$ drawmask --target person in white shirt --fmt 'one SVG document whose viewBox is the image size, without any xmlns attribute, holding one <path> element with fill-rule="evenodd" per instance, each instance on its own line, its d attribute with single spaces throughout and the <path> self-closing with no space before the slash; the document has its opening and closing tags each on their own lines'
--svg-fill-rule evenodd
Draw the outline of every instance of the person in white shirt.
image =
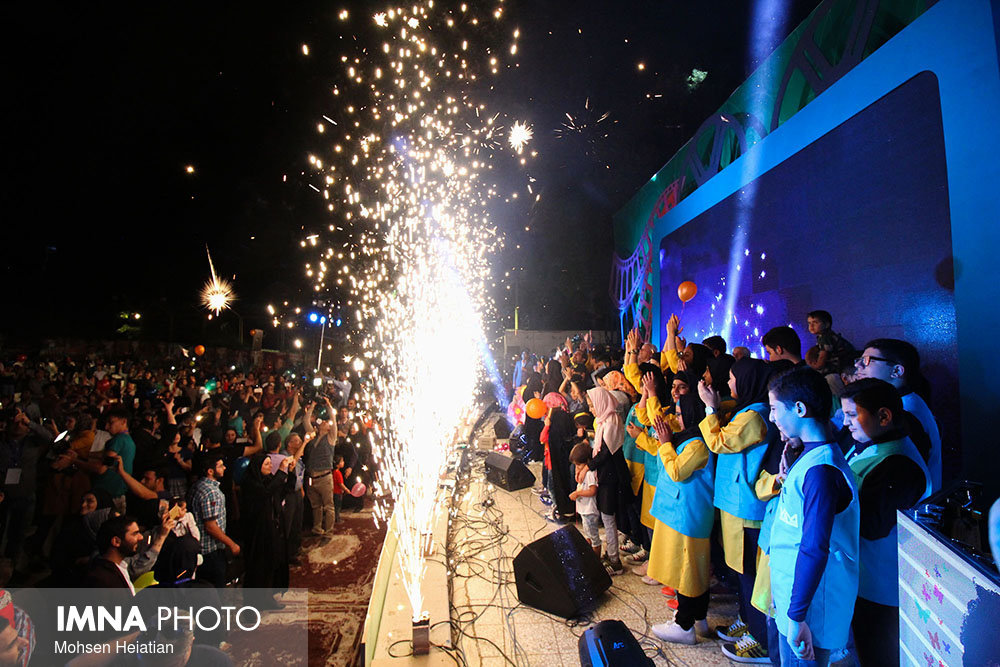
<svg viewBox="0 0 1000 667">
<path fill-rule="evenodd" d="M 596 471 L 590 470 L 587 465 L 591 458 L 591 446 L 586 443 L 581 443 L 574 446 L 570 453 L 570 461 L 575 465 L 576 473 L 577 489 L 569 494 L 569 499 L 575 501 L 577 513 L 581 515 L 583 523 L 584 533 L 599 559 L 601 555 L 601 543 L 599 530 L 602 523 L 601 516 L 597 504 L 598 479 Z"/>
</svg>

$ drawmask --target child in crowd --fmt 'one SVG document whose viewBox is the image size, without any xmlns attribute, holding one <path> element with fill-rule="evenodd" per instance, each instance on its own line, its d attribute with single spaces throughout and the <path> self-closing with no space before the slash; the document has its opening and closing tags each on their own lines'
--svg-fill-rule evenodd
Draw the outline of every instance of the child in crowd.
<svg viewBox="0 0 1000 667">
<path fill-rule="evenodd" d="M 698 392 L 706 408 L 706 415 L 699 426 L 708 449 L 717 455 L 714 506 L 720 509 L 722 541 L 726 564 L 740 576 L 738 594 L 740 618 L 731 625 L 717 627 L 717 633 L 728 643 L 723 645 L 723 653 L 741 662 L 767 662 L 766 618 L 751 603 L 756 571 L 759 532 L 765 515 L 765 503 L 758 499 L 754 487 L 768 447 L 778 436 L 768 421 L 767 385 L 774 368 L 761 360 L 744 357 L 735 362 L 730 369 L 730 393 L 736 403 L 730 415 L 720 414 L 721 398 L 703 380 L 698 383 Z"/>
<path fill-rule="evenodd" d="M 841 399 L 845 420 L 855 442 L 845 457 L 856 478 L 860 508 L 860 586 L 852 624 L 858 656 L 863 664 L 899 665 L 899 615 L 896 511 L 910 508 L 931 492 L 930 474 L 919 452 L 906 434 L 902 402 L 895 388 L 884 381 L 869 378 L 854 382 L 844 388 Z"/>
<path fill-rule="evenodd" d="M 348 490 L 345 485 L 342 470 L 345 464 L 344 456 L 335 456 L 335 468 L 332 473 L 333 477 L 334 495 L 335 523 L 341 523 L 340 513 L 343 503 L 343 496 Z"/>
<path fill-rule="evenodd" d="M 891 383 L 900 394 L 904 410 L 913 416 L 923 431 L 920 435 L 914 433 L 916 424 L 909 425 L 911 438 L 923 457 L 931 474 L 933 491 L 940 491 L 942 484 L 942 449 L 940 433 L 937 423 L 927 404 L 929 389 L 928 383 L 921 373 L 919 353 L 913 345 L 903 340 L 884 338 L 870 341 L 866 344 L 863 354 L 857 359 L 855 378 L 876 378 Z"/>
<path fill-rule="evenodd" d="M 592 448 L 592 457 L 587 466 L 597 472 L 599 488 L 597 503 L 605 529 L 606 551 L 606 566 L 610 574 L 621 574 L 624 570 L 619 555 L 618 518 L 627 516 L 628 506 L 633 500 L 629 474 L 622 449 L 625 431 L 623 422 L 617 411 L 617 402 L 605 388 L 595 387 L 587 391 L 587 398 L 595 419 L 595 432 Z"/>
<path fill-rule="evenodd" d="M 601 523 L 601 516 L 597 505 L 598 481 L 596 472 L 587 467 L 591 460 L 591 449 L 588 443 L 577 443 L 570 452 L 570 460 L 575 467 L 576 490 L 570 493 L 570 499 L 576 502 L 576 511 L 581 517 L 583 524 L 583 531 L 598 558 L 601 558 L 601 544 L 599 531 Z"/>
<path fill-rule="evenodd" d="M 171 515 L 175 522 L 172 530 L 175 536 L 181 537 L 189 535 L 200 541 L 200 532 L 197 526 L 193 515 L 187 511 L 187 502 L 183 499 L 178 499 L 173 507 L 170 511 Z"/>
<path fill-rule="evenodd" d="M 813 661 L 822 667 L 830 664 L 831 654 L 847 645 L 859 582 L 859 541 L 860 511 L 855 478 L 840 449 L 831 439 L 829 428 L 831 391 L 824 377 L 810 368 L 796 367 L 774 378 L 769 387 L 770 419 L 786 439 L 802 440 L 802 452 L 788 469 L 786 478 L 781 485 L 776 514 L 769 539 L 771 590 L 779 639 L 777 648 L 782 664 L 792 664 L 795 659 Z"/>
<path fill-rule="evenodd" d="M 705 405 L 691 392 L 678 398 L 676 405 L 676 432 L 661 415 L 654 419 L 659 470 L 657 477 L 656 491 L 650 511 L 655 518 L 652 552 L 647 575 L 668 587 L 676 599 L 667 605 L 676 609 L 675 620 L 652 626 L 653 634 L 664 641 L 693 645 L 697 643 L 697 636 L 711 636 L 706 620 L 709 603 L 710 557 L 710 537 L 714 521 L 713 491 L 714 483 L 714 468 L 712 456 L 701 435 L 699 425 L 705 414 Z"/>
<path fill-rule="evenodd" d="M 856 352 L 852 344 L 840 334 L 832 330 L 832 315 L 824 310 L 815 310 L 807 314 L 807 326 L 810 333 L 816 336 L 817 357 L 815 367 L 811 362 L 810 365 L 823 375 L 838 374 L 843 364 L 855 358 Z"/>
</svg>

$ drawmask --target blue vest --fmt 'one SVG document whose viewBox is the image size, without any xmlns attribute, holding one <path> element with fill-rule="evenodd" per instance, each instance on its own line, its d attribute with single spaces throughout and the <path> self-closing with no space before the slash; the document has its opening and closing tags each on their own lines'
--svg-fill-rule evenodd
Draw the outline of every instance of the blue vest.
<svg viewBox="0 0 1000 667">
<path fill-rule="evenodd" d="M 897 526 L 893 525 L 889 534 L 877 540 L 860 539 L 860 578 L 859 597 L 888 606 L 899 606 L 898 589 L 898 563 Z M 918 465 L 923 472 L 925 480 L 925 488 L 921 501 L 932 494 L 931 477 L 921 455 L 909 438 L 870 445 L 858 454 L 852 449 L 847 455 L 850 468 L 854 472 L 859 494 L 867 475 L 881 462 L 891 455 L 904 455 Z"/>
<path fill-rule="evenodd" d="M 656 490 L 650 510 L 650 514 L 663 523 L 684 535 L 696 538 L 708 538 L 711 533 L 714 521 L 713 491 L 714 481 L 712 453 L 704 467 L 692 473 L 686 480 L 674 481 L 666 472 L 661 459 L 657 456 L 658 476 Z M 688 444 L 702 438 L 690 438 L 675 448 L 678 456 Z"/>
<path fill-rule="evenodd" d="M 835 516 L 830 541 L 828 560 L 818 586 L 808 608 L 805 620 L 811 630 L 815 646 L 835 651 L 846 646 L 858 591 L 859 571 L 858 561 L 860 520 L 859 502 L 853 474 L 836 444 L 825 444 L 805 452 L 791 467 L 778 498 L 777 509 L 770 536 L 771 591 L 776 612 L 775 620 L 779 629 L 788 632 L 789 622 L 788 615 L 796 562 L 803 535 L 804 511 L 804 481 L 809 468 L 820 465 L 831 465 L 841 471 L 852 492 L 852 500 L 846 509 Z"/>
<path fill-rule="evenodd" d="M 769 554 L 769 547 L 771 530 L 773 525 L 778 506 L 779 496 L 775 496 L 767 501 L 765 509 L 765 515 L 760 530 L 758 538 L 758 546 L 764 554 Z"/>
<path fill-rule="evenodd" d="M 933 492 L 940 491 L 942 486 L 943 465 L 942 456 L 942 443 L 939 429 L 936 421 L 925 401 L 917 393 L 911 392 L 901 396 L 904 409 L 912 414 L 922 425 L 930 440 L 930 451 L 926 465 L 931 477 Z"/>
<path fill-rule="evenodd" d="M 741 410 L 736 415 L 750 410 L 754 410 L 767 426 L 768 434 L 762 441 L 738 453 L 730 454 L 721 454 L 717 456 L 716 480 L 714 494 L 714 506 L 734 516 L 747 520 L 761 521 L 765 514 L 765 503 L 757 498 L 754 487 L 766 453 L 768 443 L 772 435 L 773 426 L 768 419 L 769 406 L 764 403 L 754 403 Z"/>
<path fill-rule="evenodd" d="M 627 462 L 633 462 L 644 466 L 644 482 L 652 487 L 656 486 L 658 469 L 657 458 L 637 446 L 636 439 L 631 437 L 626 428 L 623 452 Z M 626 419 L 626 425 L 631 424 L 641 429 L 655 439 L 655 435 L 650 433 L 652 427 L 647 427 L 640 422 L 636 416 L 635 412 L 638 404 L 634 404 L 631 408 Z"/>
</svg>

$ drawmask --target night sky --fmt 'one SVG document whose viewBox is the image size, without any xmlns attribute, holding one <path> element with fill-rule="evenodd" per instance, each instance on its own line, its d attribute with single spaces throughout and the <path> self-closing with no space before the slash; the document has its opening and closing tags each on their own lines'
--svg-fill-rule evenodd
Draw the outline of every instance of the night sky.
<svg viewBox="0 0 1000 667">
<path fill-rule="evenodd" d="M 303 271 L 302 230 L 329 224 L 324 200 L 306 185 L 307 155 L 321 146 L 316 120 L 344 101 L 330 96 L 346 41 L 362 34 L 377 6 L 371 3 L 6 3 L 3 10 L 5 70 L 2 226 L 2 336 L 28 344 L 47 336 L 114 338 L 120 312 L 142 312 L 140 336 L 151 339 L 232 341 L 236 330 L 232 314 L 207 323 L 196 292 L 209 275 L 204 246 L 209 244 L 219 276 L 233 278 L 239 300 L 233 305 L 248 328 L 267 324 L 266 303 L 308 304 L 309 285 Z M 511 290 L 498 290 L 498 313 L 511 326 L 515 293 L 522 328 L 618 328 L 608 294 L 611 251 L 611 217 L 757 66 L 747 54 L 756 3 L 574 2 L 508 2 L 502 30 L 521 29 L 517 66 L 503 69 L 483 95 L 491 108 L 533 125 L 531 148 L 539 153 L 528 169 L 539 203 L 496 201 L 491 217 L 507 233 L 507 248 L 497 256 L 496 276 L 512 271 Z M 819 3 L 795 1 L 770 18 L 771 51 Z M 556 136 L 566 114 L 592 121 L 609 114 L 592 132 Z M 524 172 L 496 175 L 501 186 L 524 180 Z M 692 91 L 686 81 L 695 68 L 708 74 Z"/>
</svg>

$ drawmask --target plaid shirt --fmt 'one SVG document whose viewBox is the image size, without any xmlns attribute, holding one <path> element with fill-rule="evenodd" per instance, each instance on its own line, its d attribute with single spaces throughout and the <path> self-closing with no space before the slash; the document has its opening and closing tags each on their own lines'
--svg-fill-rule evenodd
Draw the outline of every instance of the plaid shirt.
<svg viewBox="0 0 1000 667">
<path fill-rule="evenodd" d="M 225 544 L 210 535 L 205 528 L 205 522 L 209 520 L 216 520 L 221 530 L 226 533 L 226 502 L 218 481 L 204 477 L 196 482 L 191 489 L 189 496 L 189 509 L 193 514 L 200 533 L 201 554 L 208 554 L 225 548 Z"/>
</svg>

